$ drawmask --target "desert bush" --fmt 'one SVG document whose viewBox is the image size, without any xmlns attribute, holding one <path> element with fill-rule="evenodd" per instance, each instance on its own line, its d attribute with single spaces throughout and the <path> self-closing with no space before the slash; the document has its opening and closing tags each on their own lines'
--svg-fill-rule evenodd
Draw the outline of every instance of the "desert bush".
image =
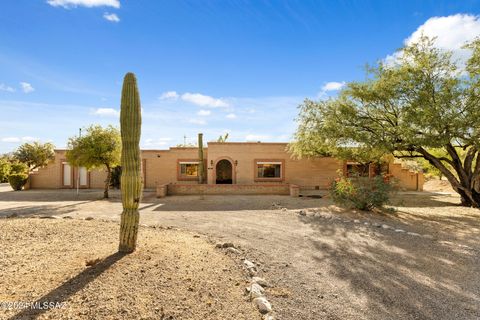
<svg viewBox="0 0 480 320">
<path fill-rule="evenodd" d="M 0 183 L 8 182 L 8 176 L 10 173 L 11 167 L 10 162 L 6 159 L 0 158 Z"/>
<path fill-rule="evenodd" d="M 386 180 L 381 176 L 377 176 L 372 178 L 356 176 L 350 177 L 344 177 L 342 176 L 333 182 L 330 188 L 330 195 L 335 203 L 343 207 L 360 209 L 361 210 L 372 210 L 375 208 L 380 208 L 389 202 L 389 197 L 393 189 L 392 182 Z"/>
<path fill-rule="evenodd" d="M 18 191 L 22 190 L 28 179 L 28 175 L 24 173 L 15 173 L 9 175 L 8 180 L 10 184 L 10 186 L 14 189 L 12 190 Z"/>
</svg>

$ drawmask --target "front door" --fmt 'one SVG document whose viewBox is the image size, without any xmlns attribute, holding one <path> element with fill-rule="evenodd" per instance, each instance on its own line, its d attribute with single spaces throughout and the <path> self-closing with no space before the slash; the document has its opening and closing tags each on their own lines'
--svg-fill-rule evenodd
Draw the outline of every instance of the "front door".
<svg viewBox="0 0 480 320">
<path fill-rule="evenodd" d="M 232 165 L 230 161 L 229 160 L 223 159 L 218 162 L 216 166 L 216 184 L 232 184 L 233 181 L 232 176 Z"/>
</svg>

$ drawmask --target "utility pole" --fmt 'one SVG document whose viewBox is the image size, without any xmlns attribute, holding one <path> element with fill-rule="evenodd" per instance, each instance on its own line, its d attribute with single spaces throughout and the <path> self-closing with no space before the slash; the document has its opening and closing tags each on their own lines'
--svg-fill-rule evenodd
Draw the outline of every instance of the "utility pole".
<svg viewBox="0 0 480 320">
<path fill-rule="evenodd" d="M 187 138 L 185 134 L 184 137 L 184 142 L 183 146 L 186 147 L 186 140 Z"/>
<path fill-rule="evenodd" d="M 80 180 L 80 167 L 78 164 L 77 169 L 77 184 L 76 182 L 77 187 L 76 194 L 77 192 L 77 197 L 79 196 Z M 82 129 L 80 127 L 79 129 L 79 140 L 81 137 L 81 133 Z"/>
</svg>

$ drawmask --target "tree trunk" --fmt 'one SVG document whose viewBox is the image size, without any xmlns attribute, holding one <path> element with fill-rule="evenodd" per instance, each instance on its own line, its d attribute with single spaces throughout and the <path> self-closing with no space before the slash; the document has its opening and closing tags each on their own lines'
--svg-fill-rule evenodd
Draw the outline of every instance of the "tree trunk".
<svg viewBox="0 0 480 320">
<path fill-rule="evenodd" d="M 138 231 L 139 217 L 139 210 L 134 208 L 129 209 L 125 208 L 122 213 L 121 218 L 121 222 L 119 250 L 120 252 L 129 253 L 133 252 L 135 250 L 137 238 Z"/>
<path fill-rule="evenodd" d="M 107 173 L 107 177 L 105 181 L 104 190 L 104 199 L 108 199 L 109 197 L 109 189 L 111 177 L 111 169 L 109 165 L 106 165 Z"/>
<path fill-rule="evenodd" d="M 477 190 L 476 185 L 476 181 L 480 181 L 480 154 L 478 154 L 477 150 L 471 151 L 474 153 L 472 157 L 477 153 L 477 159 L 475 168 L 472 172 L 472 164 L 470 160 L 465 161 L 463 165 L 457 154 L 453 147 L 447 146 L 446 148 L 453 159 L 453 160 L 438 158 L 431 154 L 423 148 L 419 148 L 417 151 L 432 165 L 438 169 L 447 178 L 455 192 L 459 194 L 461 198 L 461 202 L 462 206 L 480 208 L 480 190 Z M 442 162 L 442 160 L 448 162 L 455 171 L 456 175 L 449 170 Z"/>
</svg>

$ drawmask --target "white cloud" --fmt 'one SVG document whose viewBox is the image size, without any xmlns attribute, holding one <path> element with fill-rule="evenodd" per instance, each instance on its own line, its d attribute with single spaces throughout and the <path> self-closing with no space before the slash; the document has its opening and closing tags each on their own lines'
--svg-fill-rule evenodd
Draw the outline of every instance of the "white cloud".
<svg viewBox="0 0 480 320">
<path fill-rule="evenodd" d="M 210 110 L 203 110 L 203 109 L 199 111 L 198 110 L 197 115 L 202 116 L 208 116 L 212 113 L 211 112 Z"/>
<path fill-rule="evenodd" d="M 238 117 L 233 113 L 231 113 L 225 116 L 227 117 L 225 118 L 230 119 L 234 119 Z"/>
<path fill-rule="evenodd" d="M 188 122 L 192 124 L 202 125 L 206 125 L 207 124 L 205 120 L 201 119 L 189 119 Z"/>
<path fill-rule="evenodd" d="M 57 7 L 69 8 L 72 7 L 82 6 L 92 8 L 90 7 L 108 6 L 116 8 L 120 8 L 120 1 L 118 0 L 48 0 L 47 3 L 52 6 Z"/>
<path fill-rule="evenodd" d="M 14 88 L 4 84 L 5 83 L 0 83 L 0 91 L 14 92 L 15 90 Z"/>
<path fill-rule="evenodd" d="M 93 111 L 92 114 L 95 115 L 107 117 L 117 117 L 121 114 L 120 113 L 119 111 L 112 108 L 98 108 Z"/>
<path fill-rule="evenodd" d="M 161 138 L 155 139 L 149 138 L 148 140 L 147 138 L 143 144 L 144 147 L 160 147 L 168 145 L 173 139 L 171 138 Z"/>
<path fill-rule="evenodd" d="M 26 82 L 20 82 L 21 87 L 24 93 L 29 93 L 35 91 L 35 90 L 31 84 Z"/>
<path fill-rule="evenodd" d="M 177 100 L 179 96 L 177 92 L 175 91 L 166 91 L 168 92 L 164 92 L 159 98 L 161 100 Z"/>
<path fill-rule="evenodd" d="M 436 37 L 435 44 L 437 48 L 453 51 L 453 58 L 457 60 L 463 65 L 470 55 L 470 50 L 462 49 L 465 44 L 480 36 L 480 16 L 476 16 L 467 14 L 456 14 L 454 15 L 439 17 L 433 17 L 429 19 L 407 38 L 404 41 L 404 45 L 409 45 L 418 42 L 422 34 L 429 37 Z M 393 63 L 401 57 L 401 52 L 397 52 L 386 57 L 385 62 L 388 64 Z"/>
<path fill-rule="evenodd" d="M 344 85 L 345 87 L 345 83 L 344 81 L 342 82 L 328 82 L 323 85 L 321 89 L 324 92 L 331 91 L 335 91 L 340 90 Z"/>
<path fill-rule="evenodd" d="M 248 142 L 253 142 L 270 140 L 271 138 L 271 136 L 267 135 L 262 135 L 248 134 L 247 136 L 246 134 L 245 140 Z"/>
<path fill-rule="evenodd" d="M 26 142 L 31 142 L 37 140 L 36 138 L 28 136 L 24 136 L 26 137 L 7 137 L 0 139 L 1 142 L 13 143 Z"/>
<path fill-rule="evenodd" d="M 216 107 L 227 107 L 229 106 L 227 102 L 221 99 L 214 98 L 210 96 L 205 95 L 198 93 L 184 93 L 181 97 L 182 100 L 201 106 Z"/>
<path fill-rule="evenodd" d="M 103 16 L 104 18 L 105 19 L 111 22 L 120 22 L 120 18 L 114 13 L 108 14 L 110 13 L 105 12 Z"/>
</svg>

